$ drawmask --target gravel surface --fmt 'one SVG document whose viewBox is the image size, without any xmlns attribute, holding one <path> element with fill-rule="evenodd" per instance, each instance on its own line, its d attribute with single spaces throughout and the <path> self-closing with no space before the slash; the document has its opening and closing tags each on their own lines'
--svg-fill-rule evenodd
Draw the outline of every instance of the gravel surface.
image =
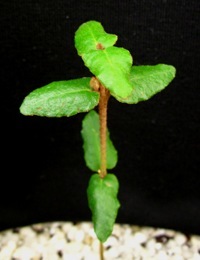
<svg viewBox="0 0 200 260">
<path fill-rule="evenodd" d="M 83 260 L 99 260 L 99 243 L 93 230 L 92 222 L 81 222 L 75 224 L 71 222 L 53 222 L 51 223 L 40 223 L 28 226 L 11 229 L 0 232 L 0 260 Z M 123 259 L 124 260 L 196 260 L 200 260 L 200 236 L 194 235 L 187 235 L 180 232 L 158 228 L 146 227 L 142 227 L 125 224 L 115 224 L 112 234 L 104 244 L 105 251 L 104 252 L 105 260 Z"/>
</svg>

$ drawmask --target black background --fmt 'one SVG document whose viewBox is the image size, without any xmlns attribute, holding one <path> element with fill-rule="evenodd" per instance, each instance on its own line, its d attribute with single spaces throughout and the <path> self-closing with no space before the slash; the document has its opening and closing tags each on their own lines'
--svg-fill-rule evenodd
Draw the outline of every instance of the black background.
<svg viewBox="0 0 200 260">
<path fill-rule="evenodd" d="M 87 169 L 83 158 L 82 141 L 80 133 L 84 113 L 68 118 L 53 118 L 25 117 L 19 113 L 19 107 L 25 97 L 30 91 L 56 80 L 64 80 L 91 75 L 76 52 L 74 45 L 74 33 L 81 24 L 89 20 L 96 20 L 101 22 L 107 32 L 118 34 L 117 46 L 127 48 L 131 53 L 136 65 L 164 63 L 174 65 L 177 70 L 176 77 L 168 87 L 148 101 L 133 105 L 122 104 L 111 98 L 109 103 L 108 124 L 112 139 L 118 151 L 119 161 L 116 167 L 112 172 L 116 174 L 120 183 L 119 197 L 121 204 L 117 222 L 177 229 L 186 232 L 200 234 L 200 184 L 199 161 L 200 150 L 199 117 L 200 108 L 199 103 L 200 94 L 199 87 L 200 80 L 199 71 L 199 23 L 200 5 L 198 0 L 185 1 L 161 0 L 149 1 L 145 0 L 117 1 L 81 1 L 61 0 L 55 1 L 20 0 L 16 1 L 1 1 L 0 14 L 0 57 L 1 119 L 0 226 L 1 230 L 12 227 L 39 222 L 63 220 L 69 221 L 91 220 L 91 215 L 87 205 L 86 190 L 91 171 Z"/>
</svg>

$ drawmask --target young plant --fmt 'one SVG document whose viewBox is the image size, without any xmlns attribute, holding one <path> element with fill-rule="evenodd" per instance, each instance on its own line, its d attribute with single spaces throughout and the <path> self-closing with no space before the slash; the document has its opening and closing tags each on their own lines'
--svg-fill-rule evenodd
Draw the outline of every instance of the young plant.
<svg viewBox="0 0 200 260">
<path fill-rule="evenodd" d="M 140 66 L 132 66 L 133 60 L 129 51 L 123 48 L 114 46 L 117 40 L 117 35 L 106 33 L 100 22 L 94 21 L 89 21 L 82 24 L 75 33 L 75 46 L 85 65 L 94 76 L 62 81 L 56 81 L 33 91 L 24 99 L 20 107 L 20 112 L 24 115 L 35 115 L 45 117 L 68 117 L 83 112 L 87 112 L 83 120 L 81 133 L 83 140 L 84 158 L 87 166 L 93 173 L 89 181 L 87 192 L 89 208 L 91 209 L 94 228 L 96 234 L 101 243 L 105 242 L 112 232 L 120 204 L 117 197 L 119 186 L 117 178 L 114 174 L 106 172 L 111 170 L 116 166 L 118 158 L 116 150 L 110 138 L 109 132 L 107 128 L 107 112 L 109 97 L 111 96 L 120 102 L 130 104 L 137 104 L 138 102 L 147 100 L 157 93 L 164 89 L 172 80 L 175 76 L 176 69 L 173 66 L 164 64 Z M 98 106 L 98 112 L 94 109 Z"/>
</svg>

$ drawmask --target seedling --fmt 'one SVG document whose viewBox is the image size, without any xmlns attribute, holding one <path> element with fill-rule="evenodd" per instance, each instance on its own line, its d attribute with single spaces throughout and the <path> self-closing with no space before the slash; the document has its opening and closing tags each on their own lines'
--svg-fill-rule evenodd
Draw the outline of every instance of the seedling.
<svg viewBox="0 0 200 260">
<path fill-rule="evenodd" d="M 132 66 L 133 60 L 129 51 L 124 48 L 114 46 L 117 40 L 117 35 L 106 33 L 100 22 L 95 21 L 89 21 L 82 24 L 77 30 L 75 34 L 75 46 L 85 65 L 94 76 L 62 81 L 56 81 L 33 91 L 25 97 L 20 107 L 20 112 L 24 115 L 31 116 L 33 115 L 45 117 L 69 117 L 83 112 L 87 113 L 83 119 L 81 133 L 83 140 L 84 158 L 87 166 L 93 173 L 89 181 L 87 191 L 88 203 L 92 213 L 92 218 L 95 232 L 101 244 L 106 241 L 111 234 L 118 212 L 120 205 L 117 197 L 119 186 L 117 178 L 114 174 L 109 172 L 117 165 L 118 156 L 117 152 L 110 138 L 109 132 L 107 128 L 107 112 L 109 97 L 111 96 L 120 102 L 130 104 L 137 104 L 138 102 L 147 100 L 157 93 L 164 89 L 174 79 L 176 70 L 173 66 L 164 64 L 139 66 Z"/>
</svg>

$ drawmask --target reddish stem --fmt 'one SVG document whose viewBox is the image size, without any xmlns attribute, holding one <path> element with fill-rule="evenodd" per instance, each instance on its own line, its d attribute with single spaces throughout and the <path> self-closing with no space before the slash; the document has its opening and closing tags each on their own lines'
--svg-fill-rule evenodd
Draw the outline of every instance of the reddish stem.
<svg viewBox="0 0 200 260">
<path fill-rule="evenodd" d="M 103 178 L 105 177 L 107 173 L 106 164 L 106 141 L 107 123 L 107 107 L 110 94 L 109 90 L 107 90 L 101 83 L 100 85 L 100 94 L 99 109 L 100 127 L 100 138 L 101 156 L 101 166 L 99 174 L 101 178 Z"/>
</svg>

